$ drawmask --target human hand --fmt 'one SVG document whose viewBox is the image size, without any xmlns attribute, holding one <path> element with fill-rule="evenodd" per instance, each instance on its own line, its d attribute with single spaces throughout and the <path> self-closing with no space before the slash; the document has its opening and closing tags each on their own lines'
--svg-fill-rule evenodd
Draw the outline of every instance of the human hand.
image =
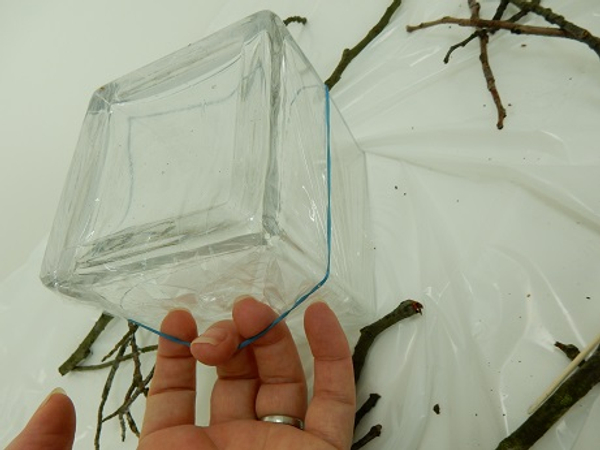
<svg viewBox="0 0 600 450">
<path fill-rule="evenodd" d="M 241 351 L 237 350 L 239 343 L 264 329 L 277 316 L 269 307 L 251 298 L 245 298 L 234 305 L 233 320 L 216 323 L 192 344 L 191 350 L 160 337 L 155 373 L 149 392 L 143 427 L 138 450 L 149 450 L 170 448 L 185 449 L 227 450 L 260 449 L 344 450 L 350 448 L 355 410 L 355 393 L 351 356 L 345 336 L 335 316 L 325 303 L 316 303 L 306 308 L 305 329 L 314 359 L 315 382 L 313 400 L 307 405 L 305 378 L 294 342 L 286 325 L 281 322 L 265 336 Z M 72 448 L 75 429 L 75 411 L 71 400 L 61 391 L 54 391 L 40 406 L 24 429 L 5 450 L 68 450 Z M 218 378 L 212 392 L 210 425 L 206 427 L 195 426 L 196 358 L 207 365 L 216 366 Z M 197 334 L 195 321 L 187 311 L 173 311 L 164 319 L 161 331 L 191 341 Z M 267 415 L 285 415 L 305 420 L 305 431 L 287 425 L 268 423 L 257 419 Z"/>
<path fill-rule="evenodd" d="M 323 303 L 316 303 L 308 307 L 305 314 L 305 330 L 314 359 L 314 391 L 312 399 L 308 405 L 306 382 L 295 344 L 287 326 L 282 322 L 250 346 L 238 351 L 239 343 L 264 329 L 277 316 L 268 306 L 248 297 L 234 304 L 233 320 L 218 322 L 192 343 L 191 349 L 160 338 L 155 372 L 147 400 L 146 412 L 138 450 L 152 450 L 170 448 L 185 449 L 238 450 L 295 450 L 345 450 L 351 447 L 355 409 L 355 391 L 351 355 L 345 335 L 333 312 Z M 207 365 L 216 366 L 218 377 L 212 392 L 210 424 L 205 427 L 195 426 L 196 379 L 195 374 L 196 359 Z M 161 331 L 191 341 L 196 335 L 196 325 L 191 315 L 184 311 L 173 311 L 165 318 Z M 304 431 L 289 425 L 267 423 L 258 419 L 269 415 L 283 415 L 302 419 L 305 423 Z"/>
</svg>

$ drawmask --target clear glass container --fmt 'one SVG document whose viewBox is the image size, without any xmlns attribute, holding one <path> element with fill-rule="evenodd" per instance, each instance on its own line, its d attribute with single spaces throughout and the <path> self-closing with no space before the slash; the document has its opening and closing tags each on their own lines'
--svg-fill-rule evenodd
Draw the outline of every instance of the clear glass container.
<svg viewBox="0 0 600 450">
<path fill-rule="evenodd" d="M 96 303 L 109 313 L 156 327 L 170 308 L 187 307 L 201 323 L 228 317 L 234 300 L 238 295 L 253 295 L 282 312 L 323 279 L 331 260 L 330 276 L 319 292 L 344 320 L 363 321 L 373 304 L 373 274 L 368 242 L 367 201 L 365 159 L 334 105 L 330 109 L 324 84 L 278 17 L 262 11 L 98 89 L 91 98 L 46 251 L 40 278 L 47 286 L 75 299 Z M 331 207 L 331 222 L 326 218 Z"/>
</svg>

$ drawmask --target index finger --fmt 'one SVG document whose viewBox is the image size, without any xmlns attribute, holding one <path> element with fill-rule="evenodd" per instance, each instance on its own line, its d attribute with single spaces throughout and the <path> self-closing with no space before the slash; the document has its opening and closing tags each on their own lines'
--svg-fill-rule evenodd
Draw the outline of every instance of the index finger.
<svg viewBox="0 0 600 450">
<path fill-rule="evenodd" d="M 193 425 L 195 421 L 196 370 L 196 361 L 187 347 L 160 337 L 154 374 L 148 395 L 141 438 L 163 429 L 180 425 Z M 196 337 L 197 331 L 195 320 L 188 311 L 176 310 L 168 313 L 161 326 L 161 331 L 186 341 L 190 341 Z"/>
<path fill-rule="evenodd" d="M 313 397 L 308 407 L 305 423 L 305 430 L 323 439 L 338 449 L 345 449 L 350 448 L 352 441 L 354 420 L 356 404 L 355 395 L 355 386 L 351 352 L 345 334 L 334 313 L 325 303 L 319 302 L 307 307 L 304 324 L 307 337 L 314 359 L 314 382 Z"/>
</svg>

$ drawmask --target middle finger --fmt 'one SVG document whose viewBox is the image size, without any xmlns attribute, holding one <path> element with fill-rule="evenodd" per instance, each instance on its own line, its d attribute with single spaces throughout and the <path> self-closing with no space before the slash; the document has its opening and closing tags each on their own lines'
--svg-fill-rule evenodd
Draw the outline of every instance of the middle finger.
<svg viewBox="0 0 600 450">
<path fill-rule="evenodd" d="M 306 382 L 299 355 L 293 338 L 285 322 L 280 322 L 264 336 L 253 343 L 250 347 L 253 352 L 260 381 L 260 385 L 256 398 L 256 414 L 258 418 L 269 415 L 285 415 L 303 419 L 306 413 L 307 403 L 307 393 Z M 233 319 L 239 334 L 245 338 L 253 336 L 265 329 L 278 315 L 268 306 L 252 298 L 248 297 L 236 303 L 233 310 Z"/>
<path fill-rule="evenodd" d="M 213 387 L 211 398 L 211 405 L 210 424 L 214 425 L 219 423 L 237 420 L 256 420 L 255 402 L 260 382 L 252 350 L 248 348 L 238 351 L 238 346 L 243 339 L 239 334 L 232 320 L 216 323 L 192 343 L 192 353 L 201 363 L 211 366 L 216 366 L 218 378 Z"/>
</svg>

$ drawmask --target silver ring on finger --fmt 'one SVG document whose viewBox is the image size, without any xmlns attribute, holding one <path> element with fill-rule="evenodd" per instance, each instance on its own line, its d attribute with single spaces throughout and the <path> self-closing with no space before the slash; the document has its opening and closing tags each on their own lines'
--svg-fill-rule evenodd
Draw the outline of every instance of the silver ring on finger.
<svg viewBox="0 0 600 450">
<path fill-rule="evenodd" d="M 301 430 L 304 430 L 304 421 L 298 418 L 293 417 L 285 415 L 268 415 L 260 418 L 261 421 L 273 423 L 277 424 L 281 424 L 290 425 Z"/>
</svg>

